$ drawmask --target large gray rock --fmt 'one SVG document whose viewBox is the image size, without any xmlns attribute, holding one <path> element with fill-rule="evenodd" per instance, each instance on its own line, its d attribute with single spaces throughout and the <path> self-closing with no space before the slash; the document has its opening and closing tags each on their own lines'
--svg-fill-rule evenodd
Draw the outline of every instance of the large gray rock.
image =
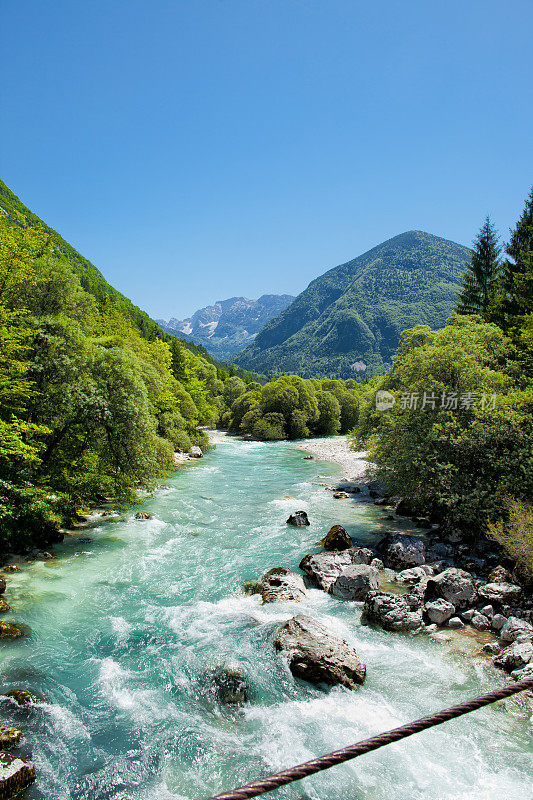
<svg viewBox="0 0 533 800">
<path fill-rule="evenodd" d="M 506 643 L 512 643 L 519 637 L 528 638 L 528 637 L 533 639 L 533 626 L 526 621 L 516 617 L 509 617 L 505 622 L 500 631 L 500 639 Z"/>
<path fill-rule="evenodd" d="M 413 535 L 397 534 L 388 534 L 379 546 L 383 561 L 387 567 L 400 571 L 409 568 L 418 566 L 425 563 L 426 557 L 426 546 L 422 538 Z"/>
<path fill-rule="evenodd" d="M 331 553 L 322 553 L 307 555 L 301 561 L 299 566 L 306 574 L 312 578 L 319 588 L 328 591 L 337 578 L 345 568 L 353 564 L 352 550 L 344 550 L 346 551 Z"/>
<path fill-rule="evenodd" d="M 448 568 L 441 573 L 429 579 L 426 588 L 426 599 L 430 599 L 441 597 L 454 605 L 458 610 L 469 608 L 476 601 L 477 597 L 475 582 L 470 573 L 458 568 Z"/>
<path fill-rule="evenodd" d="M 285 567 L 277 567 L 272 569 L 264 575 L 262 579 L 255 584 L 255 591 L 252 593 L 260 593 L 264 603 L 279 601 L 301 601 L 306 595 L 306 591 L 304 581 L 300 575 Z"/>
<path fill-rule="evenodd" d="M 416 607 L 403 596 L 381 591 L 371 591 L 366 595 L 363 611 L 362 621 L 378 624 L 386 630 L 397 631 L 411 631 L 421 629 L 423 622 L 422 609 Z"/>
<path fill-rule="evenodd" d="M 413 585 L 417 583 L 428 575 L 433 575 L 433 569 L 428 565 L 421 565 L 421 566 L 405 569 L 397 573 L 395 580 L 399 583 L 406 585 Z"/>
<path fill-rule="evenodd" d="M 203 453 L 200 447 L 196 445 L 193 445 L 190 449 L 190 455 L 194 458 L 201 458 L 203 457 Z"/>
<path fill-rule="evenodd" d="M 522 595 L 522 590 L 520 586 L 510 583 L 489 583 L 480 587 L 478 591 L 481 599 L 501 605 L 513 603 L 519 601 Z"/>
<path fill-rule="evenodd" d="M 297 615 L 282 625 L 275 635 L 274 644 L 276 650 L 286 657 L 290 670 L 295 676 L 315 684 L 324 683 L 331 685 L 339 684 L 351 689 L 364 682 L 366 673 L 366 668 L 354 649 L 346 641 L 330 634 L 326 628 L 315 620 L 305 615 Z"/>
<path fill-rule="evenodd" d="M 332 585 L 330 591 L 332 595 L 348 600 L 364 600 L 369 591 L 378 589 L 380 584 L 379 571 L 375 568 L 366 564 L 353 564 L 343 570 Z"/>
<path fill-rule="evenodd" d="M 26 787 L 36 780 L 35 769 L 33 764 L 25 759 L 3 751 L 0 754 L 0 798 L 11 798 L 16 796 Z"/>
<path fill-rule="evenodd" d="M 494 660 L 494 664 L 509 673 L 523 668 L 533 660 L 533 643 L 530 641 L 515 641 L 498 656 Z"/>
<path fill-rule="evenodd" d="M 455 613 L 455 608 L 453 604 L 441 598 L 436 599 L 428 602 L 425 607 L 426 614 L 431 622 L 440 626 L 449 620 Z"/>
</svg>

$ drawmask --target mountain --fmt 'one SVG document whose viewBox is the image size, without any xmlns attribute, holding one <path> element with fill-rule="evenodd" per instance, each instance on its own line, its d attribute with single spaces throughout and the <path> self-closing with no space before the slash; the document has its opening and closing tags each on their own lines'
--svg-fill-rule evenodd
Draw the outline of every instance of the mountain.
<svg viewBox="0 0 533 800">
<path fill-rule="evenodd" d="M 408 231 L 388 240 L 349 262 L 333 268 L 311 282 L 292 304 L 267 324 L 250 345 L 233 359 L 240 366 L 273 375 L 286 372 L 307 376 L 354 377 L 360 379 L 386 370 L 396 349 L 402 331 L 419 324 L 426 324 L 433 328 L 441 327 L 455 306 L 461 277 L 472 253 L 466 246 L 420 231 Z"/>
<path fill-rule="evenodd" d="M 163 330 L 202 345 L 216 358 L 224 360 L 230 358 L 252 342 L 256 334 L 272 319 L 290 305 L 295 297 L 288 295 L 263 295 L 257 300 L 250 300 L 244 297 L 233 297 L 226 300 L 218 300 L 215 304 L 198 310 L 190 317 L 182 321 L 172 317 L 169 321 L 163 320 L 156 320 Z"/>
<path fill-rule="evenodd" d="M 160 338 L 169 342 L 170 338 L 167 333 L 163 333 L 155 321 L 107 282 L 100 271 L 77 251 L 54 230 L 45 223 L 27 207 L 22 202 L 8 187 L 4 182 L 0 180 L 0 212 L 9 222 L 23 229 L 32 228 L 44 233 L 49 242 L 49 249 L 52 255 L 67 261 L 71 269 L 78 277 L 83 288 L 95 297 L 100 305 L 111 302 L 119 308 L 125 316 L 131 319 L 143 337 L 149 340 Z M 184 343 L 187 348 L 210 361 L 214 361 L 203 348 L 188 341 Z"/>
</svg>

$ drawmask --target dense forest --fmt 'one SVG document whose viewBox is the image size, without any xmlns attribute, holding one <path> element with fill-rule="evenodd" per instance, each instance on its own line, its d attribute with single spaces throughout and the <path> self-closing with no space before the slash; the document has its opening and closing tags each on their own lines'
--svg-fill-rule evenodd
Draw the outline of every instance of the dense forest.
<svg viewBox="0 0 533 800">
<path fill-rule="evenodd" d="M 457 309 L 442 329 L 433 331 L 427 326 L 417 326 L 404 332 L 391 370 L 384 376 L 374 378 L 364 386 L 359 418 L 350 436 L 353 448 L 367 447 L 376 466 L 375 475 L 393 494 L 404 496 L 415 510 L 428 512 L 448 526 L 476 536 L 485 531 L 503 543 L 523 568 L 533 570 L 533 349 L 533 190 L 506 246 L 503 260 L 496 232 L 488 219 L 476 239 L 470 265 L 464 276 Z"/>
</svg>

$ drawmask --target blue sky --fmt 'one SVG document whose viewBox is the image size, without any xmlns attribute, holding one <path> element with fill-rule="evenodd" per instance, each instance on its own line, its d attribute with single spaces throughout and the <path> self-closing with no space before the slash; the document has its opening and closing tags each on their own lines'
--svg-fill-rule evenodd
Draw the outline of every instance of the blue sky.
<svg viewBox="0 0 533 800">
<path fill-rule="evenodd" d="M 238 294 L 298 293 L 318 274 L 405 230 L 416 227 L 469 245 L 488 212 L 504 235 L 516 220 L 533 179 L 533 112 L 530 59 L 533 10 L 532 0 L 449 0 L 439 3 L 416 0 L 350 0 L 160 0 L 142 1 L 2 0 L 0 44 L 2 78 L 0 122 L 2 178 L 26 204 L 98 266 L 109 281 L 156 317 L 185 316 L 204 304 Z"/>
</svg>

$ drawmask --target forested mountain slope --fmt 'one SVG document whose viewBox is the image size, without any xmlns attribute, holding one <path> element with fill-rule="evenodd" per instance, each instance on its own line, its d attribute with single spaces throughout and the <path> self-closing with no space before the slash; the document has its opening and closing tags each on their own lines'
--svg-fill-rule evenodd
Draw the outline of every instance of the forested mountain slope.
<svg viewBox="0 0 533 800">
<path fill-rule="evenodd" d="M 79 279 L 82 288 L 95 297 L 96 301 L 100 305 L 110 302 L 132 321 L 143 337 L 152 340 L 158 337 L 170 342 L 168 334 L 163 333 L 155 321 L 151 319 L 147 313 L 136 306 L 126 297 L 107 282 L 100 271 L 77 251 L 55 231 L 24 205 L 20 199 L 0 179 L 0 212 L 12 223 L 23 229 L 32 229 L 39 234 L 45 251 L 68 263 L 73 272 Z M 188 342 L 187 347 L 192 351 L 210 358 L 203 347 Z"/>
<path fill-rule="evenodd" d="M 294 372 L 304 376 L 323 374 L 332 377 L 361 377 L 385 371 L 397 347 L 402 331 L 419 324 L 428 324 L 432 329 L 442 326 L 456 304 L 461 277 L 470 259 L 471 251 L 462 245 L 421 231 L 409 231 L 386 241 L 353 260 L 332 269 L 313 281 L 288 308 L 267 324 L 246 349 L 234 358 L 237 363 L 247 368 L 269 373 Z"/>
</svg>

